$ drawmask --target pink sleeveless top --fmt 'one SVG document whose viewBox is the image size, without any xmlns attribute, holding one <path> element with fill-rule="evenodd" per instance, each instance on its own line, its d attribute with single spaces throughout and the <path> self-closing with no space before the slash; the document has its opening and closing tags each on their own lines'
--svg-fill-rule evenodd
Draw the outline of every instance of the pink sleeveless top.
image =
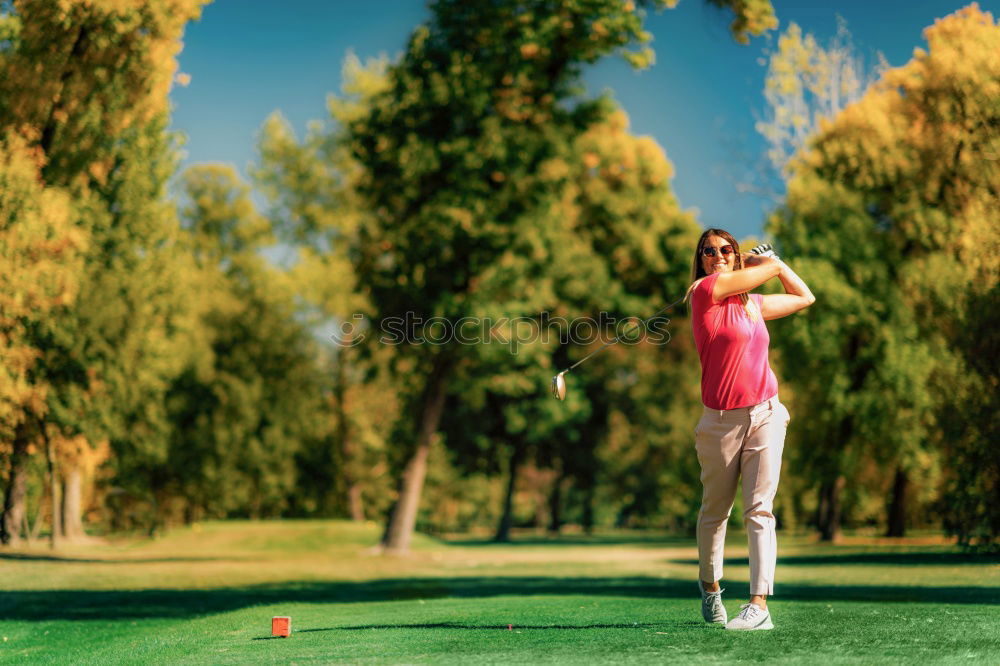
<svg viewBox="0 0 1000 666">
<path fill-rule="evenodd" d="M 761 314 L 761 294 L 751 294 L 750 298 L 756 306 L 756 322 L 749 317 L 738 295 L 731 296 L 720 302 L 713 302 L 712 292 L 719 273 L 703 278 L 691 295 L 692 328 L 702 367 L 701 391 L 703 404 L 712 409 L 725 410 L 752 406 L 775 396 L 778 391 L 778 381 L 768 363 L 769 335 Z"/>
</svg>

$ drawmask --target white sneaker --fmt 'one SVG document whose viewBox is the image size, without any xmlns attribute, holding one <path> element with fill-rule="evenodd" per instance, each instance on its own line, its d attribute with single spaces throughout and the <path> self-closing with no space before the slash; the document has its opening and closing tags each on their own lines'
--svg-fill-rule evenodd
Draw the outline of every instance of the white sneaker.
<svg viewBox="0 0 1000 666">
<path fill-rule="evenodd" d="M 739 614 L 726 624 L 726 630 L 769 630 L 774 628 L 769 612 L 752 603 L 748 603 L 741 606 Z"/>
<path fill-rule="evenodd" d="M 702 600 L 701 609 L 704 620 L 709 623 L 726 624 L 728 618 L 727 613 L 722 603 L 721 595 L 724 589 L 721 589 L 717 592 L 706 592 L 699 580 L 698 586 L 701 592 L 701 598 Z"/>
</svg>

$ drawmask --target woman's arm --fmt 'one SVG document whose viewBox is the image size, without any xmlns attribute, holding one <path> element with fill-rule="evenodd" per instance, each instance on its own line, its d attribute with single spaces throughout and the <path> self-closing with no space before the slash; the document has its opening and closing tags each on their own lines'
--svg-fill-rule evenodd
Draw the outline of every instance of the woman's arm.
<svg viewBox="0 0 1000 666">
<path fill-rule="evenodd" d="M 762 316 L 765 320 L 769 320 L 784 317 L 804 309 L 815 302 L 815 297 L 801 278 L 781 260 L 775 260 L 780 266 L 779 278 L 785 290 L 786 294 L 779 294 L 763 295 L 761 303 Z"/>
<path fill-rule="evenodd" d="M 741 254 L 744 268 L 719 274 L 713 286 L 713 300 L 718 302 L 733 295 L 749 291 L 780 274 L 782 264 L 777 259 L 751 254 Z"/>
</svg>

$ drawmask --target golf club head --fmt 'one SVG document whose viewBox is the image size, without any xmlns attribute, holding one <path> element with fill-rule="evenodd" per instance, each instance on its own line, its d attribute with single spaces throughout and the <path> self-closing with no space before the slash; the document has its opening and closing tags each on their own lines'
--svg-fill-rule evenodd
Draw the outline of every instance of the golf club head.
<svg viewBox="0 0 1000 666">
<path fill-rule="evenodd" d="M 559 400 L 564 400 L 566 393 L 566 385 L 564 377 L 566 371 L 563 371 L 553 377 L 551 386 L 553 395 Z"/>
</svg>

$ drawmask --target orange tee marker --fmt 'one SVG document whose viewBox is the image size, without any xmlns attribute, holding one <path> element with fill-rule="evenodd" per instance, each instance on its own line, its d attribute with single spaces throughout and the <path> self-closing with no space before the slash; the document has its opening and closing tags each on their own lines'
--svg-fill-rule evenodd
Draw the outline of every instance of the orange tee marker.
<svg viewBox="0 0 1000 666">
<path fill-rule="evenodd" d="M 291 632 L 291 618 L 288 616 L 276 616 L 272 618 L 272 636 L 277 637 L 289 637 Z"/>
</svg>

